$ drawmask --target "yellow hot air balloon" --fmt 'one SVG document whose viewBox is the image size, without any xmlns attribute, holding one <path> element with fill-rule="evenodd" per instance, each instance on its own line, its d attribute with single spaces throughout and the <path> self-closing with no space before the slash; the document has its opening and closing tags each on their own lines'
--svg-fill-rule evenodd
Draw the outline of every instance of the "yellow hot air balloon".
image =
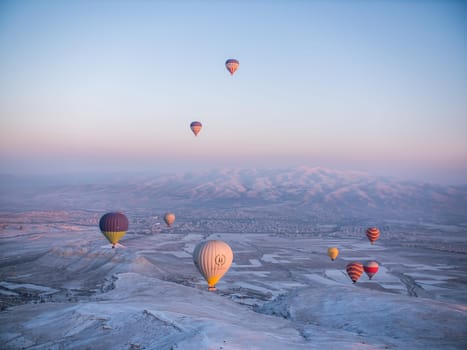
<svg viewBox="0 0 467 350">
<path fill-rule="evenodd" d="M 195 248 L 193 254 L 193 260 L 196 267 L 208 283 L 208 290 L 213 291 L 217 290 L 215 286 L 218 282 L 230 268 L 233 258 L 233 254 L 232 250 L 228 244 L 220 240 L 207 240 L 199 243 Z"/>
<path fill-rule="evenodd" d="M 175 219 L 175 215 L 173 213 L 169 213 L 169 212 L 164 215 L 164 220 L 165 222 L 169 227 L 174 223 Z"/>
<path fill-rule="evenodd" d="M 334 247 L 330 247 L 329 249 L 328 247 L 328 255 L 331 259 L 333 261 L 336 259 L 339 253 L 339 252 L 338 248 Z"/>
</svg>

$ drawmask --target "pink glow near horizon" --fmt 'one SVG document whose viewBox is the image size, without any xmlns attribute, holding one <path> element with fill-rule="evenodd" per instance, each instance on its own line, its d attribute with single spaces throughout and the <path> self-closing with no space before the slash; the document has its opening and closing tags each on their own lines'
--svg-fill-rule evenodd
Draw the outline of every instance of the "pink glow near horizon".
<svg viewBox="0 0 467 350">
<path fill-rule="evenodd" d="M 54 7 L 46 3 L 25 2 L 15 6 L 6 5 L 0 15 L 4 35 L 0 35 L 0 158 L 2 172 L 60 170 L 60 164 L 67 164 L 66 169 L 104 169 L 151 168 L 152 164 L 164 163 L 175 167 L 233 165 L 237 166 L 314 164 L 355 170 L 373 169 L 380 174 L 418 174 L 419 178 L 433 177 L 467 183 L 467 83 L 467 46 L 464 33 L 464 18 L 459 15 L 466 7 L 460 3 L 437 3 L 427 7 L 422 3 L 383 3 L 370 7 L 357 4 L 299 3 L 289 7 L 286 2 L 270 6 L 261 2 L 236 5 L 244 13 L 243 24 L 228 41 L 223 34 L 238 24 L 223 4 L 211 8 L 207 4 L 187 5 L 190 11 L 181 13 L 179 6 L 146 4 L 94 4 L 92 13 L 78 3 Z M 239 58 L 240 67 L 233 77 L 224 68 L 225 58 Z M 203 129 L 196 139 L 188 126 L 194 120 L 202 121 Z"/>
</svg>

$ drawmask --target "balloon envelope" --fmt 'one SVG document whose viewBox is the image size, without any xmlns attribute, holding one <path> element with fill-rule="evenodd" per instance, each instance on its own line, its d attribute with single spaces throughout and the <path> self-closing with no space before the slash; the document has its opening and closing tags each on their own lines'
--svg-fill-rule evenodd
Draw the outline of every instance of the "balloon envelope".
<svg viewBox="0 0 467 350">
<path fill-rule="evenodd" d="M 175 215 L 172 213 L 166 213 L 164 216 L 164 220 L 165 222 L 169 227 L 174 223 L 175 219 Z"/>
<path fill-rule="evenodd" d="M 232 76 L 238 68 L 239 66 L 239 61 L 235 59 L 227 59 L 225 63 L 226 69 L 229 71 Z"/>
<path fill-rule="evenodd" d="M 334 261 L 337 257 L 339 253 L 339 252 L 338 248 L 334 247 L 330 247 L 332 248 L 328 248 L 328 255 L 331 259 L 332 260 Z"/>
<path fill-rule="evenodd" d="M 233 259 L 233 252 L 228 244 L 220 240 L 210 240 L 208 241 L 200 242 L 195 248 L 193 254 L 193 260 L 196 267 L 208 283 L 208 290 L 216 290 L 215 286 L 219 280 L 223 277 L 230 267 Z"/>
<path fill-rule="evenodd" d="M 201 130 L 202 128 L 202 126 L 201 122 L 195 121 L 190 124 L 190 128 L 196 137 Z"/>
<path fill-rule="evenodd" d="M 358 262 L 353 262 L 348 264 L 347 263 L 346 269 L 347 273 L 353 282 L 354 284 L 359 279 L 362 274 L 364 269 L 362 264 Z"/>
<path fill-rule="evenodd" d="M 374 275 L 378 272 L 379 268 L 379 264 L 375 261 L 370 261 L 364 265 L 364 270 L 365 272 L 368 276 L 370 280 L 371 280 Z"/>
<path fill-rule="evenodd" d="M 373 243 L 379 238 L 380 234 L 380 232 L 378 228 L 375 227 L 371 227 L 367 229 L 366 234 L 368 239 L 370 240 L 371 244 L 375 244 Z"/>
<path fill-rule="evenodd" d="M 102 216 L 99 222 L 99 228 L 103 234 L 112 245 L 113 249 L 118 242 L 126 233 L 129 226 L 129 222 L 127 218 L 123 213 L 119 212 L 110 212 Z"/>
</svg>

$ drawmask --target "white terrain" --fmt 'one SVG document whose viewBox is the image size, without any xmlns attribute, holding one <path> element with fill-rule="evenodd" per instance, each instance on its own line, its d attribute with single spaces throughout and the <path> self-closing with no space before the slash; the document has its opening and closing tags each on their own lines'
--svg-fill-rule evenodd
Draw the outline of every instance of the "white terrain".
<svg viewBox="0 0 467 350">
<path fill-rule="evenodd" d="M 25 179 L 3 178 L 0 207 L 0 349 L 266 349 L 467 349 L 467 188 L 412 183 L 312 168 L 299 168 L 288 171 L 230 171 L 148 178 L 119 178 L 109 182 L 87 179 L 85 183 L 32 182 Z M 192 253 L 196 244 L 202 239 L 222 239 L 230 245 L 234 253 L 233 264 L 214 292 L 207 291 L 207 285 L 193 264 Z M 112 249 L 99 230 L 98 220 L 105 212 L 122 210 L 130 220 L 130 228 L 116 249 Z M 355 285 L 345 272 L 346 263 L 364 261 L 377 260 L 381 267 L 371 281 L 364 273 Z M 381 229 L 381 238 L 372 246 L 364 235 L 366 227 L 374 225 Z M 172 228 L 165 227 L 161 216 L 169 210 L 175 213 L 176 220 Z M 334 262 L 325 253 L 330 246 L 337 246 L 341 252 Z"/>
</svg>

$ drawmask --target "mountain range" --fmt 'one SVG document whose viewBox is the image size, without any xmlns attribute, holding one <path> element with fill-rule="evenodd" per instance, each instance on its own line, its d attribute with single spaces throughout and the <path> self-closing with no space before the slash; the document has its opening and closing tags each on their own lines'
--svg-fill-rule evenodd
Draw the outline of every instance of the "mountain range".
<svg viewBox="0 0 467 350">
<path fill-rule="evenodd" d="M 397 219 L 425 219 L 429 218 L 443 222 L 452 221 L 465 222 L 467 218 L 467 186 L 450 186 L 427 183 L 419 183 L 386 177 L 378 177 L 359 172 L 341 171 L 317 167 L 298 167 L 285 169 L 221 169 L 152 176 L 126 176 L 109 179 L 108 183 L 100 181 L 92 182 L 88 177 L 85 183 L 80 183 L 75 179 L 69 186 L 63 181 L 46 185 L 42 182 L 38 188 L 15 186 L 3 186 L 1 208 L 6 211 L 16 195 L 15 208 L 23 202 L 26 207 L 46 205 L 63 206 L 60 209 L 73 207 L 99 209 L 107 207 L 112 203 L 130 207 L 163 207 L 186 206 L 196 208 L 225 209 L 243 207 L 276 207 L 285 215 L 289 212 L 299 215 L 306 213 L 362 218 L 373 216 Z"/>
</svg>

